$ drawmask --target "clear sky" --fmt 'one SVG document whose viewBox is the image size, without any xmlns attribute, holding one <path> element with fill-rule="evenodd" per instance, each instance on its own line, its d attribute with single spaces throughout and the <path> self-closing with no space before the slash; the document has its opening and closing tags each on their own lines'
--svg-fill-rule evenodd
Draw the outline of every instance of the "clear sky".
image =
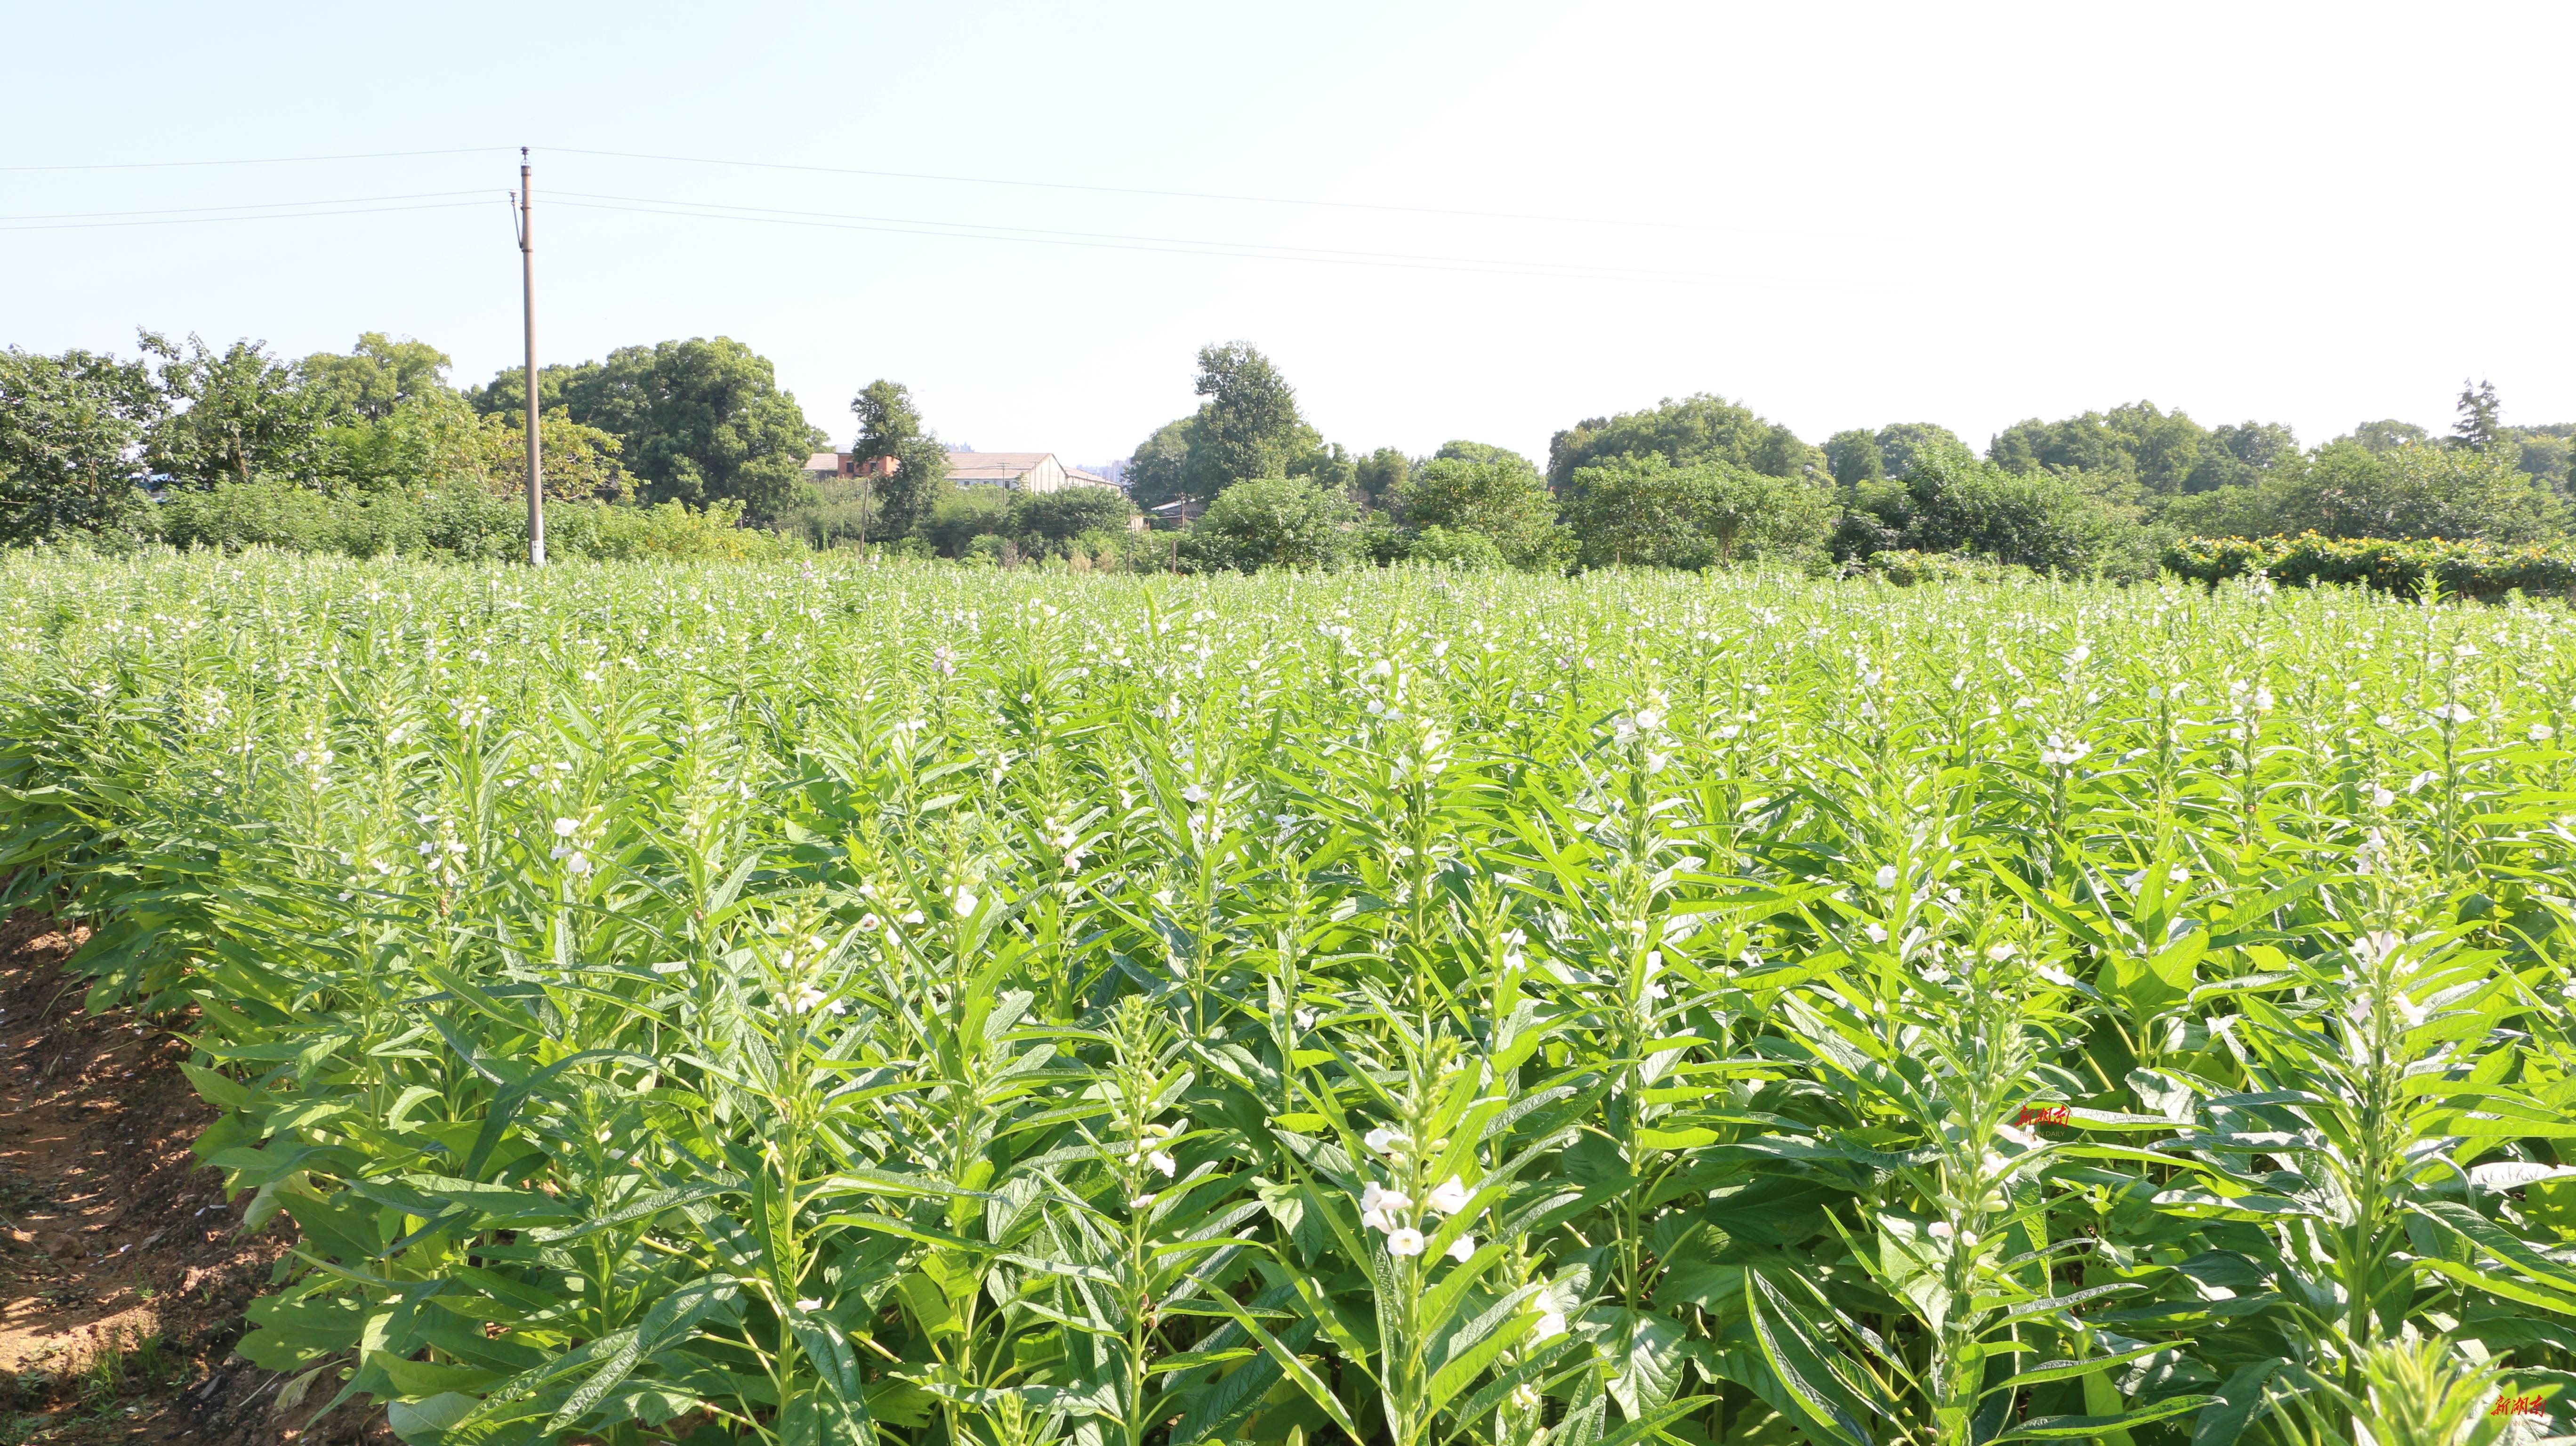
<svg viewBox="0 0 2576 1446">
<path fill-rule="evenodd" d="M 1477 438 L 1541 456 L 1553 430 L 1700 390 L 1739 399 L 1815 441 L 1843 427 L 1935 420 L 1980 443 L 2005 424 L 2147 398 L 2205 421 L 2286 420 L 2310 443 L 2383 415 L 2444 427 L 2464 376 L 2493 378 L 2513 423 L 2576 420 L 2573 5 L 1547 4 L 468 3 L 10 6 L 0 165 L 13 168 L 487 148 L 473 153 L 289 164 L 0 172 L 0 344 L 132 350 L 137 325 L 306 353 L 379 329 L 435 342 L 473 382 L 518 356 L 518 259 L 502 203 L 521 143 L 536 148 L 541 358 L 561 362 L 668 337 L 725 333 L 768 355 L 812 419 L 847 445 L 850 393 L 880 375 L 908 383 L 949 441 L 1105 462 L 1188 409 L 1195 348 L 1239 337 L 1275 356 L 1326 437 L 1361 450 Z M 171 225 L 100 214 L 282 203 L 338 214 Z M 584 149 L 836 169 L 794 170 L 577 154 Z M 1002 185 L 844 173 L 857 170 L 1054 184 Z"/>
</svg>

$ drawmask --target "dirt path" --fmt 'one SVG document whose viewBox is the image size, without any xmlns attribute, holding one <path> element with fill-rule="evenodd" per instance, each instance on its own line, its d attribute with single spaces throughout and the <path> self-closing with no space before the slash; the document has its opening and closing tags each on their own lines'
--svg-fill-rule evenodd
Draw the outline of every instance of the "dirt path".
<svg viewBox="0 0 2576 1446">
<path fill-rule="evenodd" d="M 23 912 L 0 924 L 0 1302 L 0 1446 L 87 1441 L 234 1443 L 347 1440 L 364 1430 L 356 1419 L 303 1432 L 301 1412 L 273 1417 L 268 1408 L 279 1379 L 232 1356 L 244 1309 L 288 1245 L 287 1224 L 244 1240 L 214 1172 L 197 1164 L 189 1145 L 212 1116 L 176 1066 L 187 1057 L 185 1015 L 148 1020 L 127 1009 L 92 1015 L 83 1008 L 83 986 L 58 967 L 80 941 L 41 916 Z"/>
</svg>

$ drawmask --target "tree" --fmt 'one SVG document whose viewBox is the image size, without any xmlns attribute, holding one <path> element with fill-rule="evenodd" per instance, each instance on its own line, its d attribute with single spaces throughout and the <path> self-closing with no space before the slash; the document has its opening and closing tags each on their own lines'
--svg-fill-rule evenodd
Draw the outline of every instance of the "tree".
<svg viewBox="0 0 2576 1446">
<path fill-rule="evenodd" d="M 161 415 L 162 400 L 145 365 L 76 349 L 54 356 L 31 354 L 13 347 L 0 352 L 0 544 L 21 545 L 48 541 L 75 532 L 100 532 L 118 524 L 140 503 L 138 444 Z"/>
<path fill-rule="evenodd" d="M 1345 496 L 1302 478 L 1255 478 L 1241 480 L 1219 494 L 1184 539 L 1192 565 L 1201 569 L 1222 568 L 1251 571 L 1269 567 L 1330 568 L 1347 561 L 1354 543 L 1349 529 L 1357 511 Z"/>
<path fill-rule="evenodd" d="M 328 411 L 351 413 L 370 422 L 389 420 L 398 406 L 434 394 L 450 392 L 445 376 L 450 357 L 427 343 L 410 338 L 392 340 L 383 332 L 363 332 L 350 354 L 317 353 L 305 358 L 297 367 L 306 384 L 318 390 Z"/>
<path fill-rule="evenodd" d="M 1899 423 L 1881 427 L 1874 437 L 1880 456 L 1883 476 L 1900 480 L 1907 476 L 1919 459 L 1936 454 L 1953 458 L 1966 458 L 1972 455 L 1966 443 L 1948 428 L 1929 423 Z"/>
<path fill-rule="evenodd" d="M 2294 433 L 2286 425 L 2249 422 L 2217 427 L 2209 433 L 2199 461 L 2184 482 L 2184 492 L 2192 495 L 2224 487 L 2252 485 L 2300 452 Z"/>
<path fill-rule="evenodd" d="M 679 501 L 701 507 L 718 500 L 739 501 L 752 516 L 770 517 L 804 490 L 804 462 L 828 437 L 808 422 L 791 394 L 777 390 L 772 363 L 737 341 L 722 336 L 620 348 L 603 361 L 542 369 L 539 394 L 546 413 L 561 407 L 571 421 L 617 435 L 643 502 Z M 506 414 L 524 409 L 524 376 L 512 368 L 468 396 L 478 411 Z"/>
<path fill-rule="evenodd" d="M 2502 431 L 2500 402 L 2493 384 L 2482 380 L 2473 388 L 2465 382 L 2457 404 L 2458 419 L 2455 423 L 2452 436 L 2455 443 L 2482 452 L 2494 448 L 2501 439 Z"/>
<path fill-rule="evenodd" d="M 1928 553 L 1962 553 L 2050 572 L 2084 573 L 2106 561 L 2123 540 L 2123 519 L 2088 490 L 2083 475 L 2039 470 L 2019 471 L 1960 452 L 1931 449 L 1918 456 L 1903 479 L 1863 491 L 1838 531 L 1837 550 L 1853 558 L 1895 548 Z"/>
<path fill-rule="evenodd" d="M 949 487 L 917 526 L 917 534 L 939 553 L 951 557 L 963 556 L 974 539 L 980 536 L 1000 537 L 1011 530 L 1011 494 L 997 486 Z"/>
<path fill-rule="evenodd" d="M 1316 448 L 1320 439 L 1300 416 L 1293 389 L 1269 359 L 1245 341 L 1203 347 L 1198 354 L 1197 394 L 1208 399 L 1189 422 L 1185 486 L 1190 497 L 1211 500 L 1234 482 L 1245 479 L 1286 477 L 1290 462 Z"/>
<path fill-rule="evenodd" d="M 2090 412 L 2054 423 L 2033 418 L 2014 425 L 1991 439 L 1987 459 L 2011 472 L 2076 471 L 2134 482 L 2147 494 L 2167 496 L 2182 494 L 2201 461 L 2208 433 L 2182 411 L 2163 412 L 2150 402 L 2142 401 L 2099 412 Z"/>
<path fill-rule="evenodd" d="M 218 354 L 192 334 L 183 349 L 162 336 L 146 331 L 139 336 L 143 351 L 158 359 L 157 382 L 166 406 L 144 438 L 146 466 L 181 488 L 205 488 L 224 480 L 247 482 L 260 475 L 309 486 L 321 484 L 327 456 L 320 437 L 327 414 L 326 399 L 301 384 L 296 368 L 267 355 L 264 342 L 239 340 Z"/>
<path fill-rule="evenodd" d="M 1532 463 L 1507 449 L 1474 443 L 1452 441 L 1397 489 L 1393 499 L 1397 513 L 1409 526 L 1478 533 L 1491 540 L 1503 558 L 1514 566 L 1534 568 L 1561 566 L 1555 523 L 1558 506 Z"/>
<path fill-rule="evenodd" d="M 562 501 L 612 501 L 624 499 L 632 488 L 621 463 L 622 441 L 610 432 L 571 421 L 565 408 L 556 408 L 540 417 L 540 482 L 546 498 Z M 525 418 L 483 417 L 478 433 L 480 481 L 488 491 L 508 495 L 525 495 Z"/>
<path fill-rule="evenodd" d="M 2266 489 L 2271 529 L 2287 535 L 2311 530 L 2337 538 L 2441 538 L 2516 543 L 2539 541 L 2565 528 L 2567 505 L 2502 450 L 2411 442 L 2377 453 L 2356 441 L 2340 440 L 2321 448 Z"/>
<path fill-rule="evenodd" d="M 1140 507 L 1153 507 L 1188 497 L 1189 433 L 1192 418 L 1184 418 L 1165 424 L 1134 450 L 1125 473 L 1130 495 Z"/>
<path fill-rule="evenodd" d="M 507 460 L 496 475 L 489 435 L 502 428 L 515 438 L 524 436 L 524 418 L 478 417 L 460 395 L 442 386 L 401 397 L 378 419 L 350 410 L 337 410 L 336 420 L 320 433 L 322 489 L 331 492 L 378 492 L 462 481 L 479 486 L 498 479 L 500 485 L 524 487 L 524 457 Z M 557 459 L 548 454 L 543 466 L 550 479 L 558 470 Z M 551 448 L 554 427 L 545 431 Z M 324 406 L 334 405 L 326 391 Z"/>
<path fill-rule="evenodd" d="M 1326 488 L 1349 494 L 1357 489 L 1358 461 L 1337 443 L 1314 448 L 1288 464 L 1287 475 L 1306 479 Z"/>
<path fill-rule="evenodd" d="M 1357 461 L 1353 486 L 1370 507 L 1383 507 L 1389 505 L 1393 496 L 1410 474 L 1412 464 L 1403 452 L 1394 448 L 1379 448 Z"/>
<path fill-rule="evenodd" d="M 1044 493 L 1026 492 L 1012 494 L 1009 503 L 1009 518 L 1013 532 L 1060 546 L 1090 531 L 1126 531 L 1135 511 L 1125 496 L 1112 489 L 1079 484 Z"/>
<path fill-rule="evenodd" d="M 1741 405 L 1713 395 L 1700 394 L 1678 401 L 1667 398 L 1652 410 L 1584 421 L 1552 437 L 1547 475 L 1550 485 L 1560 490 L 1570 485 L 1576 469 L 1633 454 L 1659 454 L 1676 467 L 1687 468 L 1703 462 L 1722 461 L 1763 474 L 1785 477 L 1826 472 L 1825 458 L 1819 450 L 1799 440 L 1788 428 L 1767 421 Z"/>
<path fill-rule="evenodd" d="M 2372 452 L 2385 452 L 2404 445 L 2426 441 L 2430 433 L 2420 426 L 2393 418 L 2360 424 L 2348 438 L 2336 440 L 2349 440 Z"/>
<path fill-rule="evenodd" d="M 873 501 L 864 528 L 868 535 L 892 539 L 913 533 L 937 511 L 951 490 L 946 450 L 926 427 L 906 386 L 880 378 L 859 391 L 850 406 L 860 425 L 852 450 L 854 463 L 862 465 L 891 458 L 893 473 L 863 483 Z"/>
<path fill-rule="evenodd" d="M 1823 446 L 1828 471 L 1837 483 L 1847 486 L 1885 476 L 1884 463 L 1876 437 L 1868 429 L 1851 429 L 1833 434 Z"/>
<path fill-rule="evenodd" d="M 1644 565 L 1698 568 L 1730 563 L 1819 561 L 1835 517 L 1833 487 L 1824 475 L 1784 478 L 1718 459 L 1678 468 L 1659 453 L 1641 453 L 1575 471 L 1566 516 L 1585 566 Z"/>
<path fill-rule="evenodd" d="M 572 411 L 577 403 L 586 412 L 595 397 L 604 364 L 594 359 L 575 363 L 549 364 L 540 370 L 540 395 L 543 408 L 549 411 L 560 406 Z M 501 370 L 489 384 L 467 387 L 462 394 L 477 412 L 487 415 L 525 415 L 524 367 L 514 367 Z"/>
<path fill-rule="evenodd" d="M 2562 423 L 2546 427 L 2507 429 L 2507 439 L 2517 458 L 2517 466 L 2527 474 L 2548 484 L 2552 489 L 2563 493 L 2569 484 L 2571 455 L 2576 453 L 2576 444 L 2571 444 L 2568 427 Z"/>
</svg>

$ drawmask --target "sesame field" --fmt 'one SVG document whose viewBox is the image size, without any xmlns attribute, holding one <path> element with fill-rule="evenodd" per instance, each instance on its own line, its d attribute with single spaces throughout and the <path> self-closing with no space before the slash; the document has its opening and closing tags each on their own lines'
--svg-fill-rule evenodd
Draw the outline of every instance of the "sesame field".
<svg viewBox="0 0 2576 1446">
<path fill-rule="evenodd" d="M 2104 1441 L 2120 1446 L 2541 1440 L 2576 1428 L 2576 838 L 2576 617 L 2562 605 L 2428 605 L 2343 589 L 1880 586 L 1739 575 L 1378 572 L 1185 579 L 812 563 L 516 569 L 201 555 L 0 561 L 0 869 L 14 902 L 93 929 L 75 962 L 96 1006 L 136 1005 L 186 1035 L 189 1079 L 221 1116 L 197 1146 L 258 1228 L 294 1241 L 238 1349 L 281 1379 L 282 1422 L 369 1401 L 410 1446 L 1378 1444 L 1417 1446 Z"/>
</svg>

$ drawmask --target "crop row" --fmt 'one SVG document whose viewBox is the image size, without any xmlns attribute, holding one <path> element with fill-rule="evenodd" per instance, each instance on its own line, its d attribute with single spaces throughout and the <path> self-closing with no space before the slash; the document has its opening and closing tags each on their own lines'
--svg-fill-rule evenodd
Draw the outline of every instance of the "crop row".
<svg viewBox="0 0 2576 1446">
<path fill-rule="evenodd" d="M 190 1030 L 195 1085 L 223 1114 L 199 1147 L 263 1225 L 291 1219 L 296 1250 L 240 1348 L 306 1409 L 364 1395 L 416 1446 L 439 1442 L 1544 1443 L 2451 1440 L 2566 1430 L 2576 1294 L 2568 810 L 2576 628 L 2558 608 L 2425 606 L 2333 588 L 1871 589 L 1742 574 L 1161 579 L 775 566 L 498 571 L 250 557 L 0 562 L 0 860 L 17 899 L 86 919 L 98 999 L 140 999 Z"/>
</svg>

